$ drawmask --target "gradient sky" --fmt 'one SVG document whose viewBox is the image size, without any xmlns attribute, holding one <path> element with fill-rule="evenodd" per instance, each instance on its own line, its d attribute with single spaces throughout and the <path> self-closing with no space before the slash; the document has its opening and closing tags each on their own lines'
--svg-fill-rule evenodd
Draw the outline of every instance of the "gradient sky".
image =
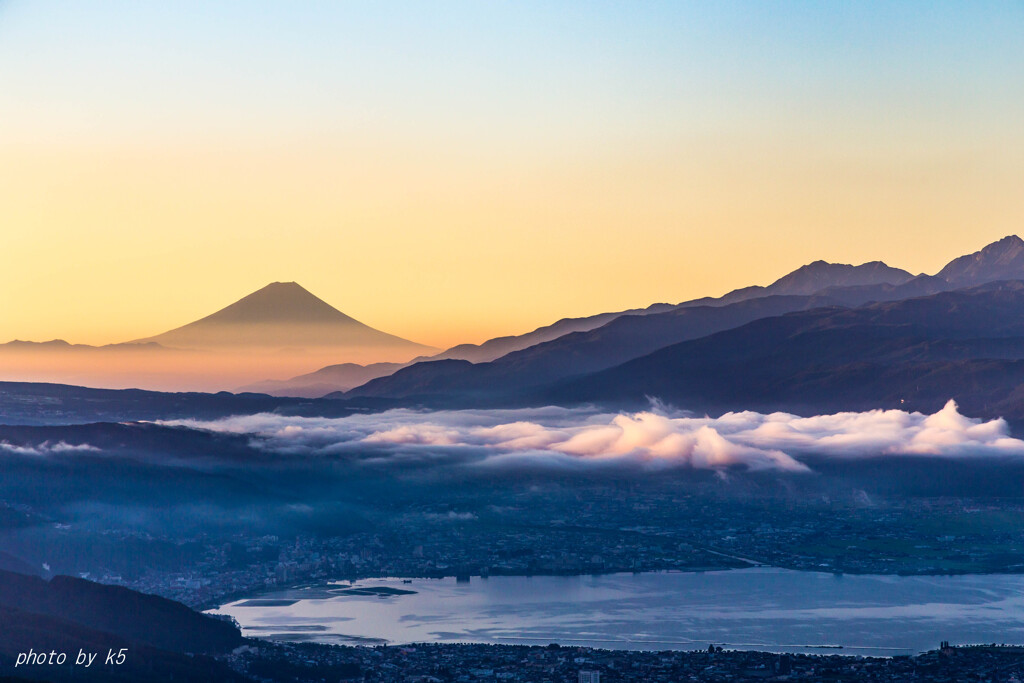
<svg viewBox="0 0 1024 683">
<path fill-rule="evenodd" d="M 345 312 L 380 329 L 440 347 L 526 331 L 559 318 L 681 300 L 771 280 L 813 259 L 858 263 L 878 258 L 916 272 L 935 272 L 950 258 L 1024 229 L 1024 2 L 451 2 L 447 3 L 0 1 L 0 342 L 13 338 L 104 343 L 152 335 L 210 313 L 273 280 L 295 280 Z"/>
</svg>

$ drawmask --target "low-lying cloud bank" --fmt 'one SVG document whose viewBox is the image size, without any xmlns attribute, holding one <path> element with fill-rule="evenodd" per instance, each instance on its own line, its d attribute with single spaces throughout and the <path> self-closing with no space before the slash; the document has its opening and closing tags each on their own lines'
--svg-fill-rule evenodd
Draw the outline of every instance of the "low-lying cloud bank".
<svg viewBox="0 0 1024 683">
<path fill-rule="evenodd" d="M 18 445 L 4 441 L 0 443 L 0 454 L 10 454 L 24 456 L 45 456 L 53 454 L 93 452 L 100 452 L 101 449 L 88 444 L 69 444 L 63 441 L 52 443 L 48 441 L 33 445 Z"/>
<path fill-rule="evenodd" d="M 797 456 L 808 455 L 842 458 L 912 455 L 945 457 L 1024 456 L 1024 441 L 1010 437 L 1007 423 L 1001 419 L 986 421 L 964 417 L 953 400 L 933 415 L 889 409 L 804 417 L 783 413 L 763 414 L 749 411 L 725 414 L 716 418 L 669 414 L 661 410 L 614 415 L 583 409 L 548 408 L 515 410 L 476 410 L 421 412 L 403 409 L 336 419 L 291 417 L 268 414 L 235 417 L 211 422 L 181 421 L 166 423 L 240 434 L 252 434 L 258 447 L 282 453 L 321 455 L 371 451 L 387 454 L 471 449 L 484 455 L 474 465 L 525 464 L 576 467 L 602 463 L 629 462 L 648 467 L 685 466 L 710 470 L 740 465 L 752 470 L 808 471 Z"/>
</svg>

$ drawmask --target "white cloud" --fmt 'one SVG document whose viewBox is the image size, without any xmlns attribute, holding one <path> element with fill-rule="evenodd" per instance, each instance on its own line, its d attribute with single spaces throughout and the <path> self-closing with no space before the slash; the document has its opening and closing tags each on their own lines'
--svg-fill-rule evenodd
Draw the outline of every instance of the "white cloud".
<svg viewBox="0 0 1024 683">
<path fill-rule="evenodd" d="M 952 400 L 933 415 L 895 410 L 880 410 L 802 417 L 785 413 L 763 414 L 749 411 L 725 414 L 716 418 L 672 415 L 651 411 L 618 415 L 602 414 L 594 410 L 557 408 L 420 412 L 404 409 L 339 418 L 305 418 L 264 414 L 207 422 L 188 421 L 171 423 L 254 436 L 259 447 L 282 453 L 330 454 L 379 449 L 378 457 L 400 449 L 403 453 L 467 448 L 484 454 L 474 463 L 486 465 L 540 464 L 561 468 L 617 463 L 633 463 L 648 467 L 685 466 L 709 470 L 741 465 L 753 470 L 805 471 L 809 468 L 798 459 L 802 454 L 841 458 L 922 455 L 942 457 L 1024 456 L 1024 441 L 1010 437 L 1005 420 L 983 421 L 962 416 Z"/>
<path fill-rule="evenodd" d="M 47 440 L 39 444 L 28 446 L 18 446 L 5 441 L 0 443 L 0 452 L 17 455 L 43 456 L 56 453 L 67 453 L 100 452 L 101 449 L 87 444 L 69 444 L 63 441 L 52 444 Z"/>
</svg>

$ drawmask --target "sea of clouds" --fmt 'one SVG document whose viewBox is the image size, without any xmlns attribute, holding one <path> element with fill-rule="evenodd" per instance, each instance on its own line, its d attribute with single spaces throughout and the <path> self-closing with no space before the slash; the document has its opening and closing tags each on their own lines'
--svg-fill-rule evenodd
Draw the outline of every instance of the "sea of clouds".
<svg viewBox="0 0 1024 683">
<path fill-rule="evenodd" d="M 952 400 L 933 415 L 897 410 L 878 410 L 803 417 L 786 413 L 734 412 L 715 417 L 698 417 L 658 407 L 632 414 L 609 414 L 590 409 L 546 408 L 511 410 L 416 411 L 403 409 L 338 418 L 310 418 L 262 414 L 211 421 L 176 421 L 163 423 L 252 436 L 256 447 L 285 454 L 325 455 L 358 452 L 378 453 L 382 459 L 399 451 L 404 454 L 469 449 L 484 456 L 472 461 L 477 466 L 523 464 L 572 467 L 628 462 L 651 468 L 681 466 L 715 470 L 739 465 L 750 470 L 809 471 L 800 456 L 809 455 L 840 458 L 900 456 L 927 456 L 957 458 L 985 456 L 1024 457 L 1024 441 L 1011 437 L 1004 419 L 986 421 L 962 416 Z"/>
</svg>

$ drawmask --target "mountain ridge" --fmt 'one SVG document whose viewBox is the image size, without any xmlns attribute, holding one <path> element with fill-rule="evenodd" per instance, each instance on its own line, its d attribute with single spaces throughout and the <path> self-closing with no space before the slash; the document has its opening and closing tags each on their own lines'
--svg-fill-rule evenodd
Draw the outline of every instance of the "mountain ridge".
<svg viewBox="0 0 1024 683">
<path fill-rule="evenodd" d="M 992 281 L 1018 279 L 1024 271 L 1024 241 L 1016 235 L 1009 235 L 997 241 L 989 244 L 979 251 L 956 258 L 949 262 L 936 276 L 958 286 L 968 286 L 981 284 L 985 281 Z"/>
<path fill-rule="evenodd" d="M 934 411 L 952 396 L 969 411 L 992 415 L 994 407 L 1017 420 L 1024 416 L 1017 388 L 1024 379 L 1024 281 L 1000 281 L 918 298 L 847 308 L 815 309 L 759 320 L 703 338 L 674 344 L 606 370 L 561 381 L 536 394 L 532 400 L 565 404 L 588 402 L 640 405 L 650 396 L 704 410 L 787 410 L 795 412 L 889 408 Z"/>
<path fill-rule="evenodd" d="M 638 318 L 622 316 L 586 333 L 575 333 L 513 353 L 491 362 L 474 366 L 447 366 L 448 374 L 426 363 L 415 364 L 396 372 L 393 376 L 378 378 L 345 393 L 345 397 L 405 398 L 429 395 L 458 402 L 460 393 L 469 394 L 467 400 L 478 400 L 484 395 L 497 396 L 501 386 L 509 397 L 532 385 L 539 386 L 578 374 L 584 375 L 617 365 L 653 352 L 658 348 L 725 331 L 726 327 L 715 328 L 709 322 L 720 311 L 737 313 L 731 320 L 734 327 L 749 323 L 760 317 L 770 317 L 821 306 L 857 307 L 876 301 L 898 301 L 948 291 L 954 286 L 939 276 L 918 276 L 874 262 L 867 263 L 869 275 L 864 278 L 859 266 L 836 266 L 822 261 L 810 264 L 776 281 L 780 288 L 792 287 L 798 290 L 809 282 L 823 282 L 821 272 L 837 271 L 846 275 L 857 273 L 857 278 L 846 277 L 840 281 L 868 283 L 844 286 L 830 286 L 804 300 L 792 299 L 780 306 L 765 305 L 758 312 L 752 302 L 766 302 L 779 295 L 752 296 L 719 306 L 683 304 L 669 312 Z M 982 250 L 987 260 L 1008 265 L 995 274 L 1011 271 L 1024 280 L 1024 257 L 1017 261 L 1018 247 L 1024 244 L 1020 239 L 1010 236 Z M 989 281 L 993 274 L 983 268 L 966 279 L 975 285 Z M 683 311 L 697 311 L 690 320 L 683 317 Z M 744 293 L 767 291 L 747 288 Z M 746 315 L 739 312 L 750 308 Z M 1020 264 L 1020 272 L 1013 271 Z"/>
<path fill-rule="evenodd" d="M 873 261 L 858 266 L 834 263 L 819 260 L 790 272 L 766 287 L 754 286 L 739 289 L 717 298 L 706 297 L 674 304 L 657 303 L 647 307 L 578 318 L 565 318 L 522 335 L 493 338 L 479 345 L 465 344 L 452 347 L 439 354 L 418 358 L 388 370 L 378 367 L 372 370 L 341 366 L 328 366 L 315 372 L 281 381 L 267 381 L 242 386 L 242 390 L 268 391 L 274 395 L 315 397 L 328 395 L 327 388 L 330 392 L 349 391 L 375 379 L 389 376 L 402 369 L 416 364 L 444 360 L 465 360 L 477 364 L 493 362 L 510 355 L 578 333 L 586 333 L 610 324 L 623 317 L 657 315 L 679 309 L 703 306 L 724 306 L 773 295 L 810 295 L 818 282 L 869 285 L 879 284 L 896 286 L 912 280 L 914 276 L 906 271 L 890 267 L 880 261 Z"/>
<path fill-rule="evenodd" d="M 683 310 L 720 308 L 773 296 L 811 296 L 822 305 L 858 306 L 873 301 L 900 300 L 968 287 L 995 280 L 1024 278 L 1024 240 L 1011 234 L 974 252 L 951 260 L 935 275 L 918 275 L 875 261 L 854 265 L 816 260 L 789 272 L 768 285 L 744 287 L 719 296 L 560 320 L 521 335 L 498 337 L 479 344 L 462 344 L 439 351 L 373 328 L 341 312 L 295 282 L 273 282 L 204 317 L 155 336 L 99 347 L 54 340 L 33 343 L 17 340 L 0 345 L 0 370 L 7 380 L 50 381 L 99 386 L 133 386 L 177 390 L 220 390 L 237 387 L 285 396 L 315 397 L 338 391 L 356 391 L 399 370 L 445 359 L 467 360 L 479 366 L 499 362 L 509 369 L 519 364 L 523 376 L 511 375 L 510 382 L 521 384 L 529 380 L 527 357 L 536 357 L 535 368 L 547 367 L 553 378 L 597 371 L 700 333 L 715 331 L 697 324 L 691 331 L 677 319 Z M 492 372 L 456 366 L 459 374 Z M 786 312 L 765 304 L 764 315 Z M 426 371 L 439 382 L 437 367 Z M 717 314 L 706 310 L 701 315 L 708 319 Z M 450 391 L 457 391 L 459 382 L 451 381 Z M 288 380 L 265 380 L 276 375 Z"/>
</svg>

